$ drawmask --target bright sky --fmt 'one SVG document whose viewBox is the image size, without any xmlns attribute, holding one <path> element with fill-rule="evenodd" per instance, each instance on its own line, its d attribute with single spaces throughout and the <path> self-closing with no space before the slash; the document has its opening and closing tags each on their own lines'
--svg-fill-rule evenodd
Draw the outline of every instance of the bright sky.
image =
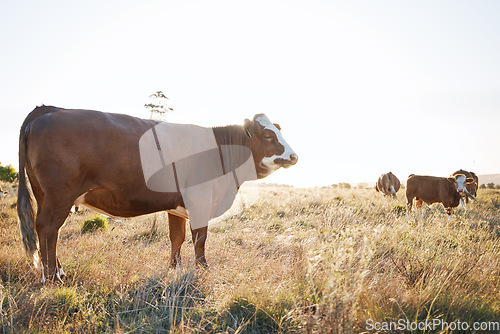
<svg viewBox="0 0 500 334">
<path fill-rule="evenodd" d="M 445 176 L 461 168 L 481 174 L 500 173 L 500 19 L 500 1 L 334 1 L 330 0 L 176 1 L 7 1 L 0 2 L 0 123 L 3 136 L 0 146 L 0 163 L 17 167 L 18 131 L 25 116 L 38 104 L 125 113 L 146 118 L 150 116 L 143 106 L 154 91 L 161 90 L 168 96 L 175 111 L 166 117 L 169 121 L 205 125 L 241 124 L 256 113 L 264 113 L 273 121 L 281 124 L 285 138 L 299 156 L 299 164 L 287 170 L 279 170 L 265 181 L 305 186 L 327 185 L 340 182 L 374 182 L 382 173 L 393 171 L 403 182 L 410 173 Z"/>
</svg>

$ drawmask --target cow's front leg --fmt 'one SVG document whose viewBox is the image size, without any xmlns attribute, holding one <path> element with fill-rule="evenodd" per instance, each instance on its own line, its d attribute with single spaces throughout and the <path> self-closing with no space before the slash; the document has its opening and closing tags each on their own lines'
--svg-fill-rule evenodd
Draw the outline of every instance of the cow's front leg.
<svg viewBox="0 0 500 334">
<path fill-rule="evenodd" d="M 185 239 L 186 225 L 186 219 L 172 214 L 168 212 L 169 236 L 171 244 L 171 254 L 170 263 L 171 267 L 176 267 L 181 258 L 181 247 Z"/>
<path fill-rule="evenodd" d="M 207 267 L 207 264 L 205 256 L 205 244 L 207 236 L 207 233 L 208 227 L 206 226 L 201 228 L 195 229 L 191 229 L 192 236 L 192 240 L 194 245 L 196 262 L 198 266 L 199 265 L 203 267 Z"/>
</svg>

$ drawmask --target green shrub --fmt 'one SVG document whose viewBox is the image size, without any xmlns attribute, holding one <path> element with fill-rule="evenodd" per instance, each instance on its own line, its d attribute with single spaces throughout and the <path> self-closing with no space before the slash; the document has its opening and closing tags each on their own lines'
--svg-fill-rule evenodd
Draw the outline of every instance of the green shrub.
<svg viewBox="0 0 500 334">
<path fill-rule="evenodd" d="M 106 230 L 107 228 L 107 220 L 101 217 L 94 217 L 96 218 L 86 220 L 83 225 L 81 229 L 81 233 L 92 232 L 99 230 Z"/>
<path fill-rule="evenodd" d="M 405 205 L 395 204 L 393 207 L 392 211 L 398 216 L 402 216 L 406 214 L 406 207 Z"/>
<path fill-rule="evenodd" d="M 0 166 L 0 180 L 8 182 L 13 182 L 18 178 L 18 174 L 15 170 L 11 165 L 7 165 L 9 166 Z"/>
<path fill-rule="evenodd" d="M 59 287 L 54 289 L 51 295 L 50 299 L 52 303 L 52 308 L 55 313 L 61 315 L 68 314 L 72 314 L 78 312 L 79 308 L 79 297 L 75 288 L 71 287 Z"/>
</svg>

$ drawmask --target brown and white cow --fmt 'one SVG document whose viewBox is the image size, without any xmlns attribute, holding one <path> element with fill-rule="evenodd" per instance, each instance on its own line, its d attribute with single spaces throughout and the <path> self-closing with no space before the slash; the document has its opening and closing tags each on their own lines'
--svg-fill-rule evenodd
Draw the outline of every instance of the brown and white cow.
<svg viewBox="0 0 500 334">
<path fill-rule="evenodd" d="M 36 260 L 38 253 L 42 261 L 42 281 L 45 281 L 45 273 L 57 280 L 64 275 L 56 250 L 59 231 L 74 204 L 84 205 L 111 216 L 122 217 L 132 217 L 160 211 L 168 211 L 169 235 L 171 243 L 171 265 L 175 266 L 180 258 L 180 250 L 185 238 L 186 224 L 189 214 L 179 189 L 168 192 L 152 190 L 146 183 L 146 167 L 141 164 L 140 138 L 161 122 L 136 118 L 126 115 L 87 110 L 72 110 L 43 105 L 34 109 L 26 118 L 21 128 L 19 143 L 19 186 L 17 207 L 24 246 L 29 257 Z M 222 152 L 221 147 L 244 146 L 252 153 L 255 178 L 262 178 L 281 167 L 289 167 L 297 163 L 298 157 L 282 137 L 277 124 L 272 124 L 264 114 L 258 114 L 251 120 L 246 119 L 243 126 L 236 125 L 211 128 L 220 153 L 220 159 L 211 161 L 219 166 L 211 166 L 195 159 L 198 166 L 184 164 L 194 178 L 201 170 L 224 169 L 225 159 L 231 159 L 230 154 Z M 195 228 L 191 227 L 197 264 L 206 265 L 205 249 L 208 221 Z M 200 199 L 200 203 L 218 201 L 222 195 L 225 201 L 236 193 L 224 197 L 226 191 L 234 191 L 235 183 L 227 182 L 227 189 L 216 189 L 218 198 L 213 198 L 211 192 L 207 197 Z M 190 142 L 194 144 L 201 139 L 187 131 L 182 138 L 171 138 L 172 142 Z M 235 170 L 225 170 L 220 177 L 225 180 L 238 178 Z M 28 186 L 28 179 L 37 205 L 37 213 L 35 214 Z M 183 179 L 189 179 L 184 170 L 176 170 L 177 174 L 184 172 Z"/>
<path fill-rule="evenodd" d="M 397 191 L 400 189 L 400 181 L 391 171 L 380 176 L 375 186 L 375 189 L 379 192 L 380 192 L 385 196 L 392 195 L 395 199 Z"/>
<path fill-rule="evenodd" d="M 440 177 L 416 175 L 411 174 L 408 178 L 406 186 L 406 192 L 408 215 L 411 211 L 414 197 L 415 198 L 417 208 L 421 207 L 423 202 L 429 204 L 438 203 L 442 203 L 449 218 L 453 212 L 453 208 L 458 207 L 463 192 L 472 199 L 476 199 L 473 195 L 469 193 L 465 185 L 474 181 L 471 179 L 467 179 L 465 175 L 459 174 L 452 177 Z"/>
<path fill-rule="evenodd" d="M 461 174 L 465 175 L 467 179 L 471 178 L 475 181 L 471 183 L 466 183 L 465 187 L 466 187 L 470 194 L 471 194 L 475 197 L 477 196 L 478 184 L 478 176 L 473 172 L 466 171 L 462 169 L 456 171 L 450 175 L 452 177 L 456 175 Z M 461 200 L 460 201 L 462 205 L 463 208 L 464 206 L 464 198 L 465 200 L 465 206 L 467 206 L 469 200 L 468 196 L 464 193 Z"/>
</svg>

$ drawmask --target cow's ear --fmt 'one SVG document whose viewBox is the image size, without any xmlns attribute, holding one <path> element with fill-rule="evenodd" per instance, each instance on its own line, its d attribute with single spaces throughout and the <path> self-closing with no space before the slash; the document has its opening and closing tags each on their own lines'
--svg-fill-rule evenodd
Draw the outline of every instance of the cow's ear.
<svg viewBox="0 0 500 334">
<path fill-rule="evenodd" d="M 248 119 L 245 119 L 244 122 L 244 127 L 245 133 L 248 137 L 252 137 L 253 135 L 253 129 L 254 122 Z"/>
<path fill-rule="evenodd" d="M 447 180 L 452 183 L 456 183 L 456 181 L 455 177 L 448 177 Z"/>
<path fill-rule="evenodd" d="M 280 131 L 281 131 L 281 128 L 279 124 L 277 123 L 273 123 L 276 128 Z"/>
</svg>

